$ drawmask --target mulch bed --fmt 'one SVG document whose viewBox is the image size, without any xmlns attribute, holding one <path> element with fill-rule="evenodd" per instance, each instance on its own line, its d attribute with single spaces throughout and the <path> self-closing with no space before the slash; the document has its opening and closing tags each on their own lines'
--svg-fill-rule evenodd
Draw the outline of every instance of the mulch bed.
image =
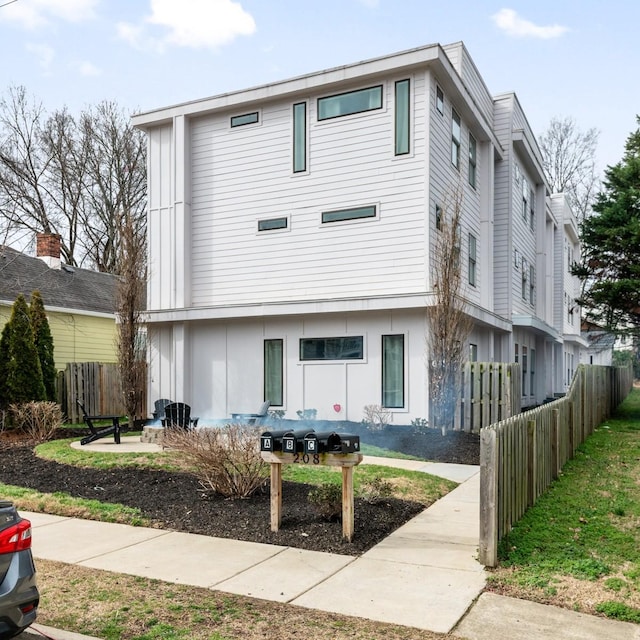
<svg viewBox="0 0 640 640">
<path fill-rule="evenodd" d="M 135 507 L 158 528 L 349 555 L 358 555 L 369 549 L 423 509 L 425 505 L 391 498 L 372 504 L 360 498 L 355 499 L 354 537 L 351 543 L 343 541 L 341 523 L 327 521 L 318 516 L 306 498 L 311 486 L 283 481 L 283 516 L 281 530 L 276 533 L 270 531 L 270 501 L 268 487 L 248 499 L 230 500 L 202 492 L 196 478 L 192 474 L 128 468 L 113 470 L 100 470 L 74 467 L 36 457 L 32 448 L 14 442 L 0 449 L 0 483 L 30 488 L 46 493 L 63 492 L 75 497 L 88 498 Z M 405 432 L 394 448 L 435 461 L 477 464 L 479 452 L 478 436 L 452 431 L 446 437 L 434 430 L 414 435 Z M 383 441 L 383 434 L 377 432 L 361 439 L 379 446 Z"/>
</svg>

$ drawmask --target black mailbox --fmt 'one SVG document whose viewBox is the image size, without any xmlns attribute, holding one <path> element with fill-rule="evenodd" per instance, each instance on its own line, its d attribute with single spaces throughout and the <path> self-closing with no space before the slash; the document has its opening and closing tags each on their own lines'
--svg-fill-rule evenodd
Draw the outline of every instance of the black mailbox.
<svg viewBox="0 0 640 640">
<path fill-rule="evenodd" d="M 260 443 L 260 450 L 269 452 L 282 451 L 283 445 L 283 436 L 289 431 L 285 430 L 279 431 L 266 431 L 261 434 Z"/>
<path fill-rule="evenodd" d="M 285 453 L 301 453 L 304 449 L 303 441 L 306 436 L 313 432 L 306 429 L 305 430 L 289 431 L 282 436 L 282 451 Z"/>
<path fill-rule="evenodd" d="M 360 451 L 360 437 L 357 435 L 345 433 L 333 433 L 328 440 L 329 451 L 335 453 L 354 453 Z"/>
</svg>

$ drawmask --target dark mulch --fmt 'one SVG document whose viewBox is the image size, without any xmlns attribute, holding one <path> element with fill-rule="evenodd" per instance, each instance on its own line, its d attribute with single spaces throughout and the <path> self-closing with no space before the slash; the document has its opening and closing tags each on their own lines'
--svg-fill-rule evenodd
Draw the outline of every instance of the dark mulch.
<svg viewBox="0 0 640 640">
<path fill-rule="evenodd" d="M 0 449 L 0 482 L 35 489 L 44 493 L 62 492 L 77 497 L 88 498 L 135 507 L 157 527 L 192 533 L 344 554 L 357 555 L 366 551 L 424 508 L 422 504 L 389 498 L 374 505 L 356 497 L 354 535 L 352 543 L 342 541 L 342 529 L 340 522 L 327 522 L 317 515 L 307 500 L 309 485 L 283 482 L 283 518 L 280 532 L 270 532 L 270 503 L 268 487 L 263 491 L 245 500 L 228 500 L 215 495 L 203 494 L 195 477 L 190 474 L 125 468 L 110 471 L 72 467 L 36 457 L 31 448 L 14 443 Z M 434 430 L 412 436 L 405 433 L 394 448 L 436 461 L 477 464 L 479 445 L 478 436 L 451 431 L 446 437 Z M 363 441 L 382 445 L 382 433 L 367 434 Z"/>
</svg>

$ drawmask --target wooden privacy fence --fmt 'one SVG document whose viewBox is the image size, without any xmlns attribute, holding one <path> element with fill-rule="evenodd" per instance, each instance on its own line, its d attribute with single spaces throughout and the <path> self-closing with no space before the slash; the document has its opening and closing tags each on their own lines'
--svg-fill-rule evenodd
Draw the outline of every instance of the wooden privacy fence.
<svg viewBox="0 0 640 640">
<path fill-rule="evenodd" d="M 628 394 L 632 387 L 633 375 L 631 367 L 620 368 L 580 365 L 566 396 L 537 408 L 484 427 L 481 431 L 480 466 L 480 528 L 479 559 L 484 565 L 494 567 L 497 563 L 497 546 L 502 538 L 557 477 L 566 461 L 573 457 L 577 448 Z"/>
<path fill-rule="evenodd" d="M 103 363 L 90 362 L 86 363 L 68 363 L 64 372 L 59 372 L 59 387 L 62 410 L 69 422 L 74 423 L 82 422 L 82 413 L 77 403 L 80 399 L 89 415 L 124 415 L 125 411 L 121 389 L 121 380 L 118 365 L 114 363 Z"/>
<path fill-rule="evenodd" d="M 521 373 L 520 364 L 512 363 L 478 362 L 468 362 L 465 366 L 462 380 L 461 397 L 455 422 L 456 427 L 467 432 L 480 433 L 482 427 L 490 425 L 520 413 L 521 409 Z"/>
</svg>

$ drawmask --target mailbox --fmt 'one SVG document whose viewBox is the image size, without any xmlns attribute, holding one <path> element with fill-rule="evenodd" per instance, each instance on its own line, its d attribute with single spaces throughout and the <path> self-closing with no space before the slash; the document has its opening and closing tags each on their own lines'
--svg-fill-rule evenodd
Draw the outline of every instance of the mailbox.
<svg viewBox="0 0 640 640">
<path fill-rule="evenodd" d="M 283 442 L 282 439 L 284 435 L 289 432 L 286 430 L 279 431 L 266 431 L 261 434 L 260 441 L 260 450 L 269 452 L 282 451 Z"/>
<path fill-rule="evenodd" d="M 360 443 L 359 436 L 351 434 L 342 434 L 334 432 L 314 432 L 306 435 L 304 439 L 304 453 L 309 454 L 334 453 L 348 453 L 359 452 L 360 448 Z"/>
<path fill-rule="evenodd" d="M 303 443 L 306 436 L 310 435 L 313 431 L 306 430 L 288 431 L 282 437 L 282 451 L 285 453 L 301 453 L 304 449 Z"/>
</svg>

